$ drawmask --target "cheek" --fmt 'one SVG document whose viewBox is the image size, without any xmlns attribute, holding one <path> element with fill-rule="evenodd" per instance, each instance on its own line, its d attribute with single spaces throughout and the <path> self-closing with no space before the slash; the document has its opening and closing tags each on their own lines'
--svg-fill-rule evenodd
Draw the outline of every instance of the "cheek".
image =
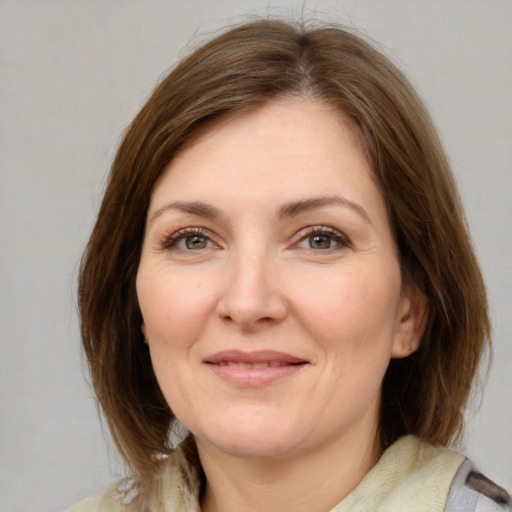
<svg viewBox="0 0 512 512">
<path fill-rule="evenodd" d="M 212 286 L 205 285 L 203 279 L 181 272 L 172 272 L 166 268 L 156 268 L 141 267 L 137 276 L 137 291 L 139 303 L 143 318 L 145 334 L 148 342 L 154 372 L 167 402 L 175 414 L 190 409 L 194 401 L 190 394 L 193 389 L 194 377 L 191 373 L 191 361 L 195 360 L 194 350 L 212 310 L 213 302 Z"/>
<path fill-rule="evenodd" d="M 181 272 L 165 272 L 160 269 L 150 270 L 140 269 L 137 278 L 137 293 L 148 340 L 157 345 L 162 345 L 162 349 L 173 350 L 179 347 L 190 345 L 197 336 L 214 306 L 214 295 L 212 291 L 211 280 L 209 286 L 197 273 L 191 276 Z"/>
<path fill-rule="evenodd" d="M 376 276 L 361 272 L 343 276 L 336 279 L 331 279 L 320 296 L 312 297 L 304 294 L 303 308 L 300 314 L 302 322 L 323 353 L 325 369 L 317 385 L 330 390 L 323 408 L 338 421 L 345 421 L 345 414 L 348 410 L 351 418 L 365 415 L 379 397 L 383 378 L 390 361 L 393 344 L 399 293 L 395 282 L 381 279 L 377 281 Z"/>
<path fill-rule="evenodd" d="M 323 280 L 315 279 L 313 283 L 319 293 L 312 293 L 312 286 L 307 286 L 296 294 L 303 298 L 296 306 L 300 311 L 299 315 L 309 332 L 323 345 L 325 350 L 340 354 L 340 359 L 346 359 L 351 353 L 354 358 L 367 355 L 370 361 L 374 352 L 375 356 L 390 352 L 395 329 L 400 292 L 399 288 L 400 280 L 384 273 L 366 272 L 361 269 L 354 269 L 339 276 L 331 274 L 328 279 Z"/>
</svg>

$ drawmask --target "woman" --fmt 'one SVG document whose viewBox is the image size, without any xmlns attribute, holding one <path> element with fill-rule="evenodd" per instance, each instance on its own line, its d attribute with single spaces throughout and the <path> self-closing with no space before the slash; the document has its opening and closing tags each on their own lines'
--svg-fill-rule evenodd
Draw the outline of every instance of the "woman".
<svg viewBox="0 0 512 512">
<path fill-rule="evenodd" d="M 116 484 L 71 511 L 228 511 L 472 510 L 486 502 L 492 510 L 507 510 L 508 494 L 475 472 L 465 457 L 444 447 L 461 436 L 464 406 L 490 333 L 483 280 L 471 247 L 455 185 L 442 148 L 424 107 L 401 73 L 387 59 L 355 35 L 337 27 L 306 28 L 276 21 L 260 20 L 230 30 L 197 49 L 162 81 L 127 131 L 114 162 L 98 219 L 82 262 L 79 287 L 83 342 L 97 396 L 118 448 L 131 469 L 132 478 L 124 495 Z M 190 432 L 178 447 L 172 429 L 182 423 Z"/>
</svg>

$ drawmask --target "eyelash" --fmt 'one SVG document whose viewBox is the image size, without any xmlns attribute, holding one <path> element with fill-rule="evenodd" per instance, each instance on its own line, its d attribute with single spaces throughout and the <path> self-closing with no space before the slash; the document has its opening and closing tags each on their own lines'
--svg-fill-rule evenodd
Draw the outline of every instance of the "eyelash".
<svg viewBox="0 0 512 512">
<path fill-rule="evenodd" d="M 190 237 L 197 237 L 204 238 L 208 241 L 212 240 L 207 236 L 204 228 L 188 227 L 190 228 L 184 228 L 174 231 L 165 234 L 162 238 L 161 245 L 160 243 L 162 249 L 167 250 L 175 248 L 178 243 L 183 239 Z"/>
<path fill-rule="evenodd" d="M 311 226 L 304 228 L 297 233 L 293 246 L 297 247 L 301 243 L 306 241 L 312 237 L 317 236 L 322 236 L 334 241 L 336 245 L 334 247 L 330 247 L 323 249 L 316 249 L 309 247 L 304 249 L 316 252 L 330 252 L 333 250 L 341 248 L 347 248 L 351 246 L 351 242 L 345 235 L 334 228 L 321 225 L 323 226 Z M 191 237 L 203 238 L 208 242 L 213 243 L 211 239 L 204 228 L 190 227 L 186 227 L 163 235 L 160 245 L 163 250 L 167 250 L 176 249 L 177 244 L 184 239 Z"/>
<path fill-rule="evenodd" d="M 306 248 L 312 251 L 319 252 L 325 252 L 341 248 L 339 247 L 347 248 L 351 246 L 350 240 L 342 233 L 334 228 L 321 225 L 323 226 L 311 226 L 303 229 L 297 234 L 298 241 L 293 245 L 306 241 L 312 237 L 317 236 L 324 236 L 334 241 L 338 246 L 317 250 L 311 247 Z"/>
</svg>

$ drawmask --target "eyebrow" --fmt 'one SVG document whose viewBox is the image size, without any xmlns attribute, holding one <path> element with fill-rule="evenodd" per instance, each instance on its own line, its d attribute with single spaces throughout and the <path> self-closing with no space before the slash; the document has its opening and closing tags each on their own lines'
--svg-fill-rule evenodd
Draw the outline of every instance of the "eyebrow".
<svg viewBox="0 0 512 512">
<path fill-rule="evenodd" d="M 198 216 L 216 218 L 221 217 L 221 211 L 215 207 L 206 203 L 197 201 L 173 201 L 165 204 L 152 214 L 149 220 L 152 221 L 163 213 L 168 210 L 177 210 Z"/>
<path fill-rule="evenodd" d="M 285 217 L 292 217 L 305 212 L 327 206 L 336 205 L 348 208 L 356 213 L 360 216 L 367 222 L 371 224 L 371 220 L 366 210 L 362 206 L 342 196 L 328 196 L 326 197 L 316 197 L 287 203 L 280 207 L 278 211 L 278 218 L 281 219 Z"/>
<path fill-rule="evenodd" d="M 361 217 L 367 222 L 371 224 L 370 217 L 364 208 L 358 204 L 342 196 L 328 196 L 326 197 L 317 197 L 294 201 L 284 204 L 278 209 L 277 218 L 280 220 L 287 217 L 292 217 L 308 211 L 328 206 L 335 205 L 346 207 L 353 211 Z M 176 210 L 202 217 L 218 218 L 222 217 L 222 212 L 218 209 L 210 204 L 199 201 L 172 201 L 165 204 L 152 214 L 149 221 L 152 221 L 166 211 L 171 210 Z"/>
</svg>

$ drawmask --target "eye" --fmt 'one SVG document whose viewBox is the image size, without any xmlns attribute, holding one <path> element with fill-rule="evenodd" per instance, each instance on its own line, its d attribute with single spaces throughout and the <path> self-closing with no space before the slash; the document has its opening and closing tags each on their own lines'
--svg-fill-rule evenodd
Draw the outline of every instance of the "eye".
<svg viewBox="0 0 512 512">
<path fill-rule="evenodd" d="M 162 245 L 163 249 L 186 251 L 199 251 L 207 249 L 215 248 L 216 246 L 208 236 L 206 236 L 203 229 L 193 228 L 184 228 L 186 229 L 181 229 L 164 238 Z"/>
<path fill-rule="evenodd" d="M 301 231 L 299 234 L 300 238 L 297 247 L 315 251 L 326 251 L 338 248 L 348 247 L 350 244 L 349 240 L 340 232 L 333 228 L 321 226 L 319 227 L 311 227 Z"/>
<path fill-rule="evenodd" d="M 309 247 L 313 249 L 328 249 L 332 247 L 335 242 L 330 236 L 322 234 L 316 234 L 311 236 L 307 239 Z"/>
<path fill-rule="evenodd" d="M 198 250 L 207 248 L 209 241 L 206 237 L 197 235 L 191 235 L 193 236 L 188 236 L 181 239 L 176 245 L 180 248 L 185 248 L 189 250 Z"/>
</svg>

